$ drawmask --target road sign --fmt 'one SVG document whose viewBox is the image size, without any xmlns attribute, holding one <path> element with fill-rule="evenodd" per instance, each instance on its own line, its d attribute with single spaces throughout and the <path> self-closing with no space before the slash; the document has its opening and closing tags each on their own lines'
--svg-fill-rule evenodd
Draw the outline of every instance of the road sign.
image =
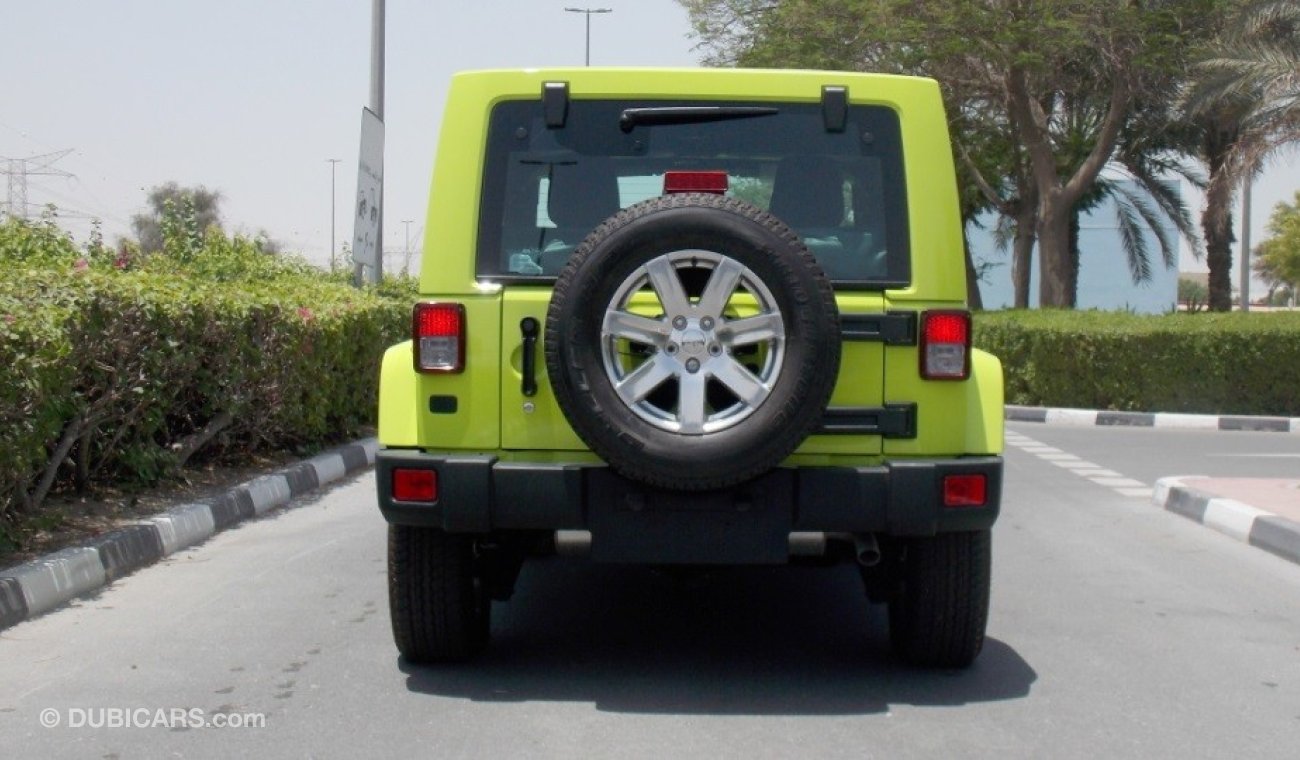
<svg viewBox="0 0 1300 760">
<path fill-rule="evenodd" d="M 362 108 L 362 117 L 359 167 L 357 177 L 357 193 L 354 205 L 354 232 L 352 254 L 353 261 L 373 267 L 377 266 L 379 258 L 380 229 L 382 214 L 384 123 L 370 108 Z"/>
</svg>

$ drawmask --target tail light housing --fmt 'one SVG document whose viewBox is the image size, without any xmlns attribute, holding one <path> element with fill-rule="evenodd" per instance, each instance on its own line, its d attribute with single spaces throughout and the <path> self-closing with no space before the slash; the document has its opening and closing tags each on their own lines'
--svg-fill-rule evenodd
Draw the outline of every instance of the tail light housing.
<svg viewBox="0 0 1300 760">
<path fill-rule="evenodd" d="M 729 179 L 726 171 L 666 171 L 664 175 L 664 194 L 693 193 L 725 194 L 729 187 Z"/>
<path fill-rule="evenodd" d="M 438 491 L 437 472 L 433 470 L 397 468 L 392 471 L 392 496 L 395 501 L 434 503 L 438 500 Z"/>
<path fill-rule="evenodd" d="M 987 477 L 983 474 L 955 474 L 945 476 L 942 481 L 943 487 L 943 504 L 945 508 L 981 507 L 987 504 Z"/>
<path fill-rule="evenodd" d="M 466 333 L 466 318 L 464 305 L 456 303 L 425 303 L 415 304 L 412 325 L 415 371 L 423 373 L 458 373 L 463 371 L 465 363 Z"/>
<path fill-rule="evenodd" d="M 971 335 L 971 316 L 969 312 L 960 310 L 931 310 L 923 313 L 920 346 L 920 375 L 927 380 L 966 380 L 970 373 Z"/>
</svg>

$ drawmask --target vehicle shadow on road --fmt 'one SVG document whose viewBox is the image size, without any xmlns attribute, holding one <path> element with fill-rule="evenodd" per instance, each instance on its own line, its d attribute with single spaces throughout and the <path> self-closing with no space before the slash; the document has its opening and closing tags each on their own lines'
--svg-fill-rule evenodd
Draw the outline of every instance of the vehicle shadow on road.
<svg viewBox="0 0 1300 760">
<path fill-rule="evenodd" d="M 526 566 L 514 599 L 495 605 L 491 645 L 483 657 L 467 665 L 424 667 L 398 660 L 411 692 L 488 702 L 557 701 L 591 702 L 604 711 L 661 714 L 758 715 L 833 715 L 884 713 L 893 705 L 947 706 L 1025 698 L 1038 674 L 1013 648 L 990 638 L 976 664 L 966 671 L 917 670 L 897 663 L 889 652 L 884 608 L 868 606 L 855 568 L 727 568 L 685 577 L 647 568 L 588 564 L 555 558 Z"/>
</svg>

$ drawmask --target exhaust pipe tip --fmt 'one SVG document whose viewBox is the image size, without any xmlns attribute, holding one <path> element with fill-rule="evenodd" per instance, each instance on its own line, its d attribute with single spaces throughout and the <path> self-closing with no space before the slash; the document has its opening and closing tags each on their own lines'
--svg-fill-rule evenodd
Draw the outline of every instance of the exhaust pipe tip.
<svg viewBox="0 0 1300 760">
<path fill-rule="evenodd" d="M 590 553 L 592 542 L 592 532 L 585 530 L 555 530 L 554 541 L 555 550 L 558 555 L 565 556 L 581 557 L 586 556 Z"/>
<path fill-rule="evenodd" d="M 854 535 L 855 557 L 859 565 L 866 567 L 872 567 L 881 563 L 882 555 L 875 534 Z"/>
</svg>

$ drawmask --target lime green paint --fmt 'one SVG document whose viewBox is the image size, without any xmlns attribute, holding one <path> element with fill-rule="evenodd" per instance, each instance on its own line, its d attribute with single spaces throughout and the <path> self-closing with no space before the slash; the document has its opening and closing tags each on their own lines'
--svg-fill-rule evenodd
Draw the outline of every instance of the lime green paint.
<svg viewBox="0 0 1300 760">
<path fill-rule="evenodd" d="M 414 372 L 410 341 L 387 350 L 383 361 L 380 387 L 379 440 L 383 446 L 417 446 L 462 449 L 499 449 L 500 374 L 498 349 L 500 337 L 500 295 L 455 298 L 466 307 L 467 335 L 466 365 L 464 372 L 448 374 L 423 374 Z M 434 395 L 455 396 L 459 406 L 455 414 L 435 414 L 429 410 L 429 398 Z"/>
<path fill-rule="evenodd" d="M 552 393 L 545 366 L 544 328 L 550 296 L 550 287 L 513 286 L 505 289 L 502 305 L 502 314 L 500 407 L 501 411 L 501 445 L 503 449 L 518 450 L 547 449 L 583 450 L 587 448 L 570 427 Z M 519 326 L 522 319 L 531 316 L 544 327 L 537 343 L 536 360 L 538 391 L 531 399 L 522 395 L 522 334 Z"/>
<path fill-rule="evenodd" d="M 544 286 L 505 286 L 475 279 L 475 255 L 481 181 L 490 108 L 502 101 L 539 98 L 543 82 L 566 81 L 574 99 L 626 98 L 819 102 L 823 85 L 846 86 L 852 103 L 889 106 L 899 114 L 909 210 L 912 285 L 885 293 L 843 292 L 836 294 L 841 314 L 964 307 L 965 273 L 955 177 L 946 120 L 937 83 L 928 79 L 838 72 L 751 70 L 578 69 L 467 72 L 454 76 L 441 132 L 429 197 L 420 291 L 426 300 L 460 302 L 467 306 L 469 350 L 464 374 L 424 375 L 413 372 L 409 342 L 391 348 L 384 357 L 381 380 L 379 440 L 385 446 L 498 455 L 503 461 L 599 463 L 576 436 L 558 408 L 546 377 L 543 336 L 537 342 L 538 395 L 528 399 L 522 395 L 520 319 L 530 315 L 544 325 L 551 290 Z M 919 436 L 914 440 L 883 440 L 877 436 L 811 436 L 785 464 L 789 466 L 871 466 L 890 456 L 942 456 L 1000 453 L 1003 439 L 1001 365 L 995 357 L 975 351 L 970 381 L 924 381 L 919 377 L 917 347 L 887 347 L 880 343 L 846 342 L 831 405 L 878 407 L 885 403 L 918 403 Z M 432 414 L 427 407 L 430 395 L 456 395 L 460 407 L 455 415 Z M 732 306 L 744 314 L 755 307 L 739 296 Z"/>
<path fill-rule="evenodd" d="M 965 297 L 965 276 L 955 178 L 946 120 L 937 83 L 928 79 L 873 74 L 789 70 L 577 68 L 466 72 L 453 77 L 441 131 L 429 199 L 420 292 L 445 295 L 477 293 L 474 264 L 481 179 L 490 109 L 499 101 L 539 98 L 543 82 L 567 81 L 573 99 L 636 97 L 647 99 L 740 99 L 758 101 L 819 103 L 823 85 L 847 86 L 851 103 L 888 106 L 898 112 L 902 130 L 904 168 L 908 183 L 909 227 L 913 258 L 913 286 L 889 293 L 896 300 L 962 301 Z"/>
</svg>

